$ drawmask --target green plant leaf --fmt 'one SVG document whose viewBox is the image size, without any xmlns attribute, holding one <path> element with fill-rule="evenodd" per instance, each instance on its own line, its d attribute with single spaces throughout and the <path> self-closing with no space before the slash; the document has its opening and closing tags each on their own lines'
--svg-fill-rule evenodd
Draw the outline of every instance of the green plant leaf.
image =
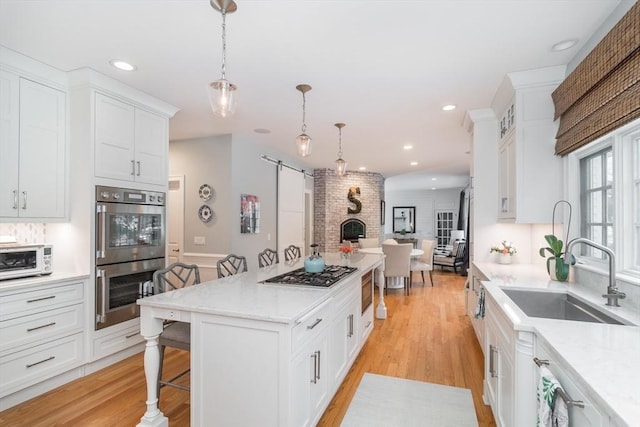
<svg viewBox="0 0 640 427">
<path fill-rule="evenodd" d="M 567 281 L 570 269 L 570 268 L 569 264 L 565 263 L 563 258 L 558 257 L 557 256 L 555 265 L 556 275 L 557 280 L 562 282 Z"/>
</svg>

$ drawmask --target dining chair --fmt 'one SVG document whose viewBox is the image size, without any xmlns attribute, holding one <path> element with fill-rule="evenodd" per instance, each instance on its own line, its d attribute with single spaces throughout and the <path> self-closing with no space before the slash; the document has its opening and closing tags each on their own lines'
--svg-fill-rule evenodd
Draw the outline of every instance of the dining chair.
<svg viewBox="0 0 640 427">
<path fill-rule="evenodd" d="M 433 260 L 435 245 L 435 240 L 423 240 L 421 247 L 424 253 L 420 258 L 411 260 L 411 272 L 420 271 L 423 279 L 423 284 L 427 282 L 425 282 L 424 272 L 427 271 L 429 272 L 430 281 L 432 286 L 434 285 L 432 276 L 433 264 Z"/>
<path fill-rule="evenodd" d="M 217 268 L 218 278 L 222 278 L 248 271 L 247 270 L 247 262 L 246 257 L 233 254 L 230 254 L 225 257 L 217 261 Z"/>
<path fill-rule="evenodd" d="M 267 248 L 258 254 L 258 260 L 259 268 L 269 266 L 274 264 L 279 263 L 279 259 L 277 251 L 273 250 L 269 248 Z"/>
<path fill-rule="evenodd" d="M 385 239 L 387 240 L 383 241 L 383 245 L 386 244 L 398 244 L 398 242 L 394 239 Z"/>
<path fill-rule="evenodd" d="M 385 256 L 384 264 L 385 290 L 386 293 L 387 287 L 388 279 L 396 277 L 402 278 L 405 292 L 408 296 L 411 283 L 411 253 L 413 249 L 413 245 L 411 243 L 403 244 L 399 244 L 383 244 L 382 249 Z"/>
<path fill-rule="evenodd" d="M 359 248 L 370 248 L 379 247 L 380 243 L 378 238 L 360 238 L 362 239 L 358 239 L 358 244 Z"/>
<path fill-rule="evenodd" d="M 189 368 L 168 380 L 162 380 L 164 353 L 167 346 L 173 348 L 190 351 L 190 323 L 175 321 L 164 321 L 163 330 L 158 339 L 159 349 L 159 359 L 157 389 L 157 397 L 159 402 L 161 388 L 165 386 L 169 386 L 189 391 L 190 387 L 175 382 L 176 380 L 190 372 Z M 195 285 L 200 283 L 200 275 L 198 266 L 194 264 L 185 264 L 180 262 L 176 262 L 165 268 L 154 272 L 153 277 L 154 288 L 156 293 L 162 293 Z"/>
<path fill-rule="evenodd" d="M 301 248 L 294 245 L 291 245 L 284 249 L 285 261 L 291 261 L 297 258 L 301 257 Z"/>
</svg>

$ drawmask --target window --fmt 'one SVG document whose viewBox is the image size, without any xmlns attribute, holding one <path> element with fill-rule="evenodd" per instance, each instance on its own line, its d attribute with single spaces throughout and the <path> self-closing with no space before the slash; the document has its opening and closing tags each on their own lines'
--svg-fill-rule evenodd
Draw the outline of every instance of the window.
<svg viewBox="0 0 640 427">
<path fill-rule="evenodd" d="M 629 276 L 640 278 L 640 118 L 570 154 L 568 160 L 569 195 L 568 199 L 574 207 L 574 212 L 579 211 L 579 227 L 572 228 L 570 238 L 585 237 L 610 248 L 616 255 L 616 268 L 619 273 L 623 272 Z M 578 256 L 582 256 L 582 262 L 598 267 L 606 268 L 606 255 L 600 251 L 585 245 L 578 245 L 571 251 Z"/>
<path fill-rule="evenodd" d="M 614 199 L 612 186 L 613 182 L 613 151 L 611 146 L 604 149 L 580 160 L 581 180 L 581 210 L 582 214 L 581 229 L 581 236 L 585 237 L 607 247 L 613 247 L 614 240 L 613 235 L 613 229 Z M 600 250 L 582 244 L 580 254 L 603 259 L 604 255 Z"/>
<path fill-rule="evenodd" d="M 445 246 L 449 244 L 451 233 L 453 229 L 454 225 L 454 211 L 436 211 L 436 246 Z"/>
</svg>

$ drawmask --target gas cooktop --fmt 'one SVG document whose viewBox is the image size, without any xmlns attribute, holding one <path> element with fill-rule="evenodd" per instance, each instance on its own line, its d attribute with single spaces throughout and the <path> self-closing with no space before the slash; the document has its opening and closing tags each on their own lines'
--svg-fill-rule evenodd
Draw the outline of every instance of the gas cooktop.
<svg viewBox="0 0 640 427">
<path fill-rule="evenodd" d="M 344 266 L 332 265 L 326 265 L 322 273 L 307 273 L 304 268 L 300 268 L 281 275 L 276 276 L 266 280 L 262 283 L 299 285 L 306 286 L 329 287 L 357 270 L 357 268 Z"/>
</svg>

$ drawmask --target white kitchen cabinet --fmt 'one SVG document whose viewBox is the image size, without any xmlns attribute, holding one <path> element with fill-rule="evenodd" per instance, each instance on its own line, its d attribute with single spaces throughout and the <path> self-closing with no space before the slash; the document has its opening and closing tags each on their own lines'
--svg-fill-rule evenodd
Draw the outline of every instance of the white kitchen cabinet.
<svg viewBox="0 0 640 427">
<path fill-rule="evenodd" d="M 344 304 L 337 308 L 337 312 L 330 327 L 330 345 L 329 364 L 328 371 L 332 381 L 337 387 L 345 376 L 355 354 L 359 340 L 359 331 L 360 303 L 358 290 L 355 286 L 344 298 Z"/>
<path fill-rule="evenodd" d="M 166 118 L 97 92 L 95 98 L 95 176 L 99 177 L 152 184 L 165 185 L 167 173 L 166 169 L 168 150 L 168 139 L 167 130 L 168 122 Z"/>
<path fill-rule="evenodd" d="M 548 223 L 554 204 L 562 198 L 562 188 L 558 183 L 562 183 L 562 160 L 554 154 L 557 125 L 554 121 L 554 108 L 551 94 L 564 78 L 565 70 L 564 66 L 519 72 L 509 73 L 496 94 L 492 108 L 502 118 L 499 124 L 500 130 L 500 139 L 497 144 L 498 152 L 498 219 L 505 222 L 528 223 Z"/>
<path fill-rule="evenodd" d="M 575 405 L 568 405 L 569 418 L 571 427 L 609 427 L 609 417 L 606 410 L 602 408 L 582 390 L 579 385 L 581 381 L 572 374 L 572 370 L 559 358 L 542 342 L 538 339 L 536 351 L 536 357 L 543 362 L 558 380 L 564 390 L 567 397 L 574 401 L 578 401 L 582 403 L 583 407 Z"/>
<path fill-rule="evenodd" d="M 49 284 L 31 285 L 0 290 L 0 334 L 2 340 L 0 350 L 0 408 L 6 408 L 5 397 L 18 392 L 80 366 L 84 363 L 85 324 L 84 295 L 85 281 L 70 281 Z M 47 390 L 39 389 L 38 394 Z M 14 395 L 9 400 L 16 399 Z"/>
<path fill-rule="evenodd" d="M 68 150 L 66 108 L 66 96 L 65 92 L 5 70 L 0 70 L 0 153 L 0 166 L 3 176 L 0 182 L 0 217 L 14 219 L 18 218 L 35 219 L 57 219 L 65 217 L 66 173 Z"/>
<path fill-rule="evenodd" d="M 524 427 L 536 425 L 534 378 L 532 371 L 532 364 L 534 336 L 532 332 L 516 331 L 513 324 L 487 292 L 485 299 L 485 329 L 484 333 L 485 351 L 485 367 L 484 398 L 491 406 L 498 427 L 506 427 L 515 426 Z"/>
</svg>

